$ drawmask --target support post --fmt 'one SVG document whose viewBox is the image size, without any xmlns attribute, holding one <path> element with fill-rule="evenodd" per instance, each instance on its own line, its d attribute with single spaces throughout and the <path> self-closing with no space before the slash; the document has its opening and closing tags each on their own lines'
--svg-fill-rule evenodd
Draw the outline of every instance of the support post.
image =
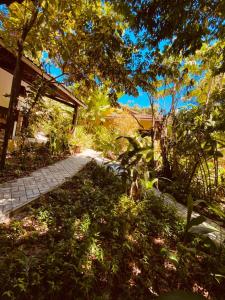
<svg viewBox="0 0 225 300">
<path fill-rule="evenodd" d="M 73 116 L 72 123 L 72 129 L 74 130 L 77 124 L 78 114 L 78 105 L 75 105 L 74 108 Z"/>
</svg>

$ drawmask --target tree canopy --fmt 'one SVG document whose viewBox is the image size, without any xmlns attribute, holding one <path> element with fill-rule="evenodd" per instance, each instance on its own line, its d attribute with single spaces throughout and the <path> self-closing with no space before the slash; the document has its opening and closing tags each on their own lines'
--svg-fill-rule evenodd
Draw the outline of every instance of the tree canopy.
<svg viewBox="0 0 225 300">
<path fill-rule="evenodd" d="M 16 50 L 17 41 L 20 37 L 22 28 L 29 17 L 35 6 L 38 7 L 38 15 L 28 35 L 24 44 L 24 50 L 25 54 L 33 59 L 40 59 L 43 51 L 47 52 L 49 58 L 62 70 L 68 83 L 77 82 L 81 82 L 88 87 L 107 81 L 111 83 L 111 88 L 117 90 L 125 90 L 130 93 L 137 94 L 134 82 L 134 75 L 131 68 L 132 62 L 132 54 L 134 50 L 133 44 L 123 38 L 124 32 L 128 26 L 122 14 L 115 11 L 110 3 L 99 1 L 84 1 L 80 0 L 72 1 L 33 1 L 25 0 L 22 4 L 14 3 L 10 6 L 7 12 L 1 12 L 1 35 L 7 45 Z"/>
<path fill-rule="evenodd" d="M 185 54 L 193 53 L 196 49 L 200 48 L 204 39 L 209 41 L 224 36 L 224 17 L 225 5 L 224 1 L 216 0 L 189 0 L 175 1 L 171 0 L 167 1 L 159 0 L 148 0 L 144 1 L 138 0 L 116 0 L 117 8 L 125 14 L 135 32 L 142 32 L 143 36 L 145 36 L 147 44 L 158 47 L 160 41 L 167 40 L 170 42 L 172 50 L 176 52 L 182 51 Z"/>
</svg>

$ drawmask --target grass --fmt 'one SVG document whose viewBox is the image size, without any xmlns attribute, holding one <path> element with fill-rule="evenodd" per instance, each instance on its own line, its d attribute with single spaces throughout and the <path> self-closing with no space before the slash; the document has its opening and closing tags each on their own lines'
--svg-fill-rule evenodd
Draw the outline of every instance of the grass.
<svg viewBox="0 0 225 300">
<path fill-rule="evenodd" d="M 183 224 L 177 217 L 174 211 L 163 205 L 162 201 L 150 195 L 146 198 L 136 202 L 126 196 L 119 177 L 92 162 L 85 167 L 79 174 L 59 188 L 40 198 L 15 216 L 9 225 L 1 225 L 0 232 L 1 243 L 0 248 L 0 291 L 1 299 L 91 299 L 157 299 L 157 295 L 176 289 L 194 291 L 212 299 L 222 300 L 221 295 L 225 295 L 224 279 L 210 274 L 223 274 L 224 258 L 223 250 L 197 237 L 190 240 L 188 245 L 182 242 L 183 230 Z"/>
</svg>

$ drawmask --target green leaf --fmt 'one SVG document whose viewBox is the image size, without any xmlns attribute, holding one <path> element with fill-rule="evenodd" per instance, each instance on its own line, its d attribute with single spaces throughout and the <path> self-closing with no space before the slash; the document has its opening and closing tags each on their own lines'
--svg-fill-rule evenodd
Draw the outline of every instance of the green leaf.
<svg viewBox="0 0 225 300">
<path fill-rule="evenodd" d="M 145 188 L 146 189 L 152 189 L 155 183 L 158 183 L 158 178 L 154 178 L 153 180 L 141 180 L 142 184 Z"/>
<path fill-rule="evenodd" d="M 169 260 L 177 266 L 179 262 L 177 255 L 172 252 L 171 251 L 168 255 Z"/>
<path fill-rule="evenodd" d="M 193 202 L 193 206 L 197 206 L 202 203 L 206 204 L 208 203 L 204 200 L 196 200 Z"/>
<path fill-rule="evenodd" d="M 216 228 L 208 227 L 203 226 L 201 227 L 194 227 L 190 228 L 189 232 L 199 234 L 204 234 L 202 235 L 212 233 L 218 231 Z"/>
<path fill-rule="evenodd" d="M 215 278 L 219 285 L 225 278 L 225 276 L 221 274 L 209 274 L 212 275 L 214 278 L 215 276 Z"/>
<path fill-rule="evenodd" d="M 121 136 L 116 139 L 118 140 L 123 138 L 128 140 L 131 145 L 132 145 L 135 150 L 136 150 L 140 147 L 139 146 L 135 139 L 131 137 L 123 136 Z"/>
<path fill-rule="evenodd" d="M 211 210 L 218 216 L 222 218 L 225 218 L 225 214 L 220 208 L 215 205 L 210 205 L 209 208 L 209 210 Z"/>
<path fill-rule="evenodd" d="M 204 298 L 200 295 L 194 294 L 189 292 L 179 291 L 174 291 L 161 296 L 157 299 L 162 300 L 204 300 Z"/>
<path fill-rule="evenodd" d="M 196 226 L 201 224 L 206 221 L 206 218 L 203 216 L 199 216 L 195 218 L 192 218 L 190 222 L 188 227 L 189 229 L 193 226 Z"/>
</svg>

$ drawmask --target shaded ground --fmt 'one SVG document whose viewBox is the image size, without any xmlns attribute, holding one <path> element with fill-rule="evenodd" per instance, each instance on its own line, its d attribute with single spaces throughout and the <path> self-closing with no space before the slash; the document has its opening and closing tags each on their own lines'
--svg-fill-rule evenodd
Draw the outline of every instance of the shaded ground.
<svg viewBox="0 0 225 300">
<path fill-rule="evenodd" d="M 45 194 L 55 189 L 71 178 L 84 167 L 87 163 L 91 161 L 91 157 L 88 155 L 92 155 L 97 158 L 97 153 L 89 151 L 83 151 L 81 154 L 74 155 L 50 165 L 39 169 L 30 173 L 30 175 L 26 177 L 22 177 L 13 181 L 0 184 L 0 222 L 5 222 L 8 220 L 10 213 L 17 210 L 27 204 L 34 200 L 39 198 L 43 194 Z"/>
<path fill-rule="evenodd" d="M 202 294 L 209 299 L 223 300 L 225 295 L 224 268 L 225 263 L 223 249 L 216 247 L 206 240 L 195 238 L 188 242 L 183 243 L 183 227 L 175 212 L 167 207 L 160 201 L 149 195 L 146 199 L 136 202 L 126 197 L 120 179 L 94 163 L 90 163 L 87 167 L 71 180 L 58 189 L 41 198 L 15 216 L 10 225 L 2 225 L 0 231 L 0 267 L 1 271 L 0 284 L 0 291 L 1 299 L 119 299 L 155 299 L 158 295 L 168 291 L 178 289 L 194 291 Z M 220 273 L 221 277 L 215 276 Z"/>
<path fill-rule="evenodd" d="M 33 171 L 38 169 L 52 164 L 69 156 L 68 152 L 56 155 L 52 155 L 47 148 L 45 146 L 37 148 L 31 148 L 26 151 L 22 152 L 16 152 L 7 156 L 5 171 L 0 170 L 0 183 L 6 182 L 17 178 L 27 176 Z"/>
</svg>

